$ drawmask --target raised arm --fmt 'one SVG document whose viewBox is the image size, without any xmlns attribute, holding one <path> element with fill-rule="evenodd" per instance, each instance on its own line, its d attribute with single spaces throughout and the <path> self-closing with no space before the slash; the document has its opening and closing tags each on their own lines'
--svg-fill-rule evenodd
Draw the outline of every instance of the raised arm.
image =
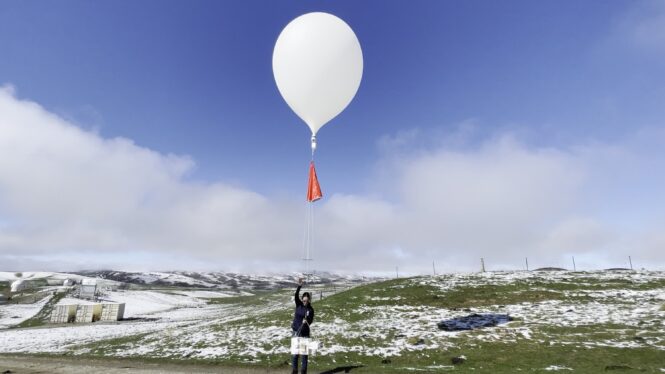
<svg viewBox="0 0 665 374">
<path fill-rule="evenodd" d="M 301 301 L 299 293 L 300 293 L 301 285 L 299 284 L 295 292 L 294 299 L 296 306 L 300 306 L 303 305 L 302 301 Z"/>
</svg>

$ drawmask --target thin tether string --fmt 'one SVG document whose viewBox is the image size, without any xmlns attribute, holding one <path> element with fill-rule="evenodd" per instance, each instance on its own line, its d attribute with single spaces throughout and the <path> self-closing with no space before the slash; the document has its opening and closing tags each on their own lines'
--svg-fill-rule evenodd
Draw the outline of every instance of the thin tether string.
<svg viewBox="0 0 665 374">
<path fill-rule="evenodd" d="M 313 237 L 314 215 L 314 208 L 312 202 L 307 202 L 306 217 L 304 237 L 303 241 L 304 255 L 303 259 L 306 263 L 305 275 L 309 274 L 309 261 L 311 261 L 310 255 L 313 244 Z"/>
<path fill-rule="evenodd" d="M 311 225 L 310 228 L 310 237 L 308 250 L 307 257 L 307 267 L 306 269 L 309 277 L 310 269 L 310 262 L 312 261 L 311 254 L 311 250 L 314 246 L 314 239 L 315 217 L 314 204 L 312 201 L 310 204 L 310 215 L 309 213 Z"/>
<path fill-rule="evenodd" d="M 312 201 L 307 201 L 306 220 L 305 226 L 304 241 L 304 251 L 305 271 L 305 277 L 308 278 L 310 269 L 309 268 L 309 262 L 313 260 L 310 257 L 311 253 L 311 249 L 314 244 L 314 205 Z M 316 139 L 314 135 L 312 135 L 311 144 L 311 162 L 314 163 L 314 158 L 316 147 Z"/>
</svg>

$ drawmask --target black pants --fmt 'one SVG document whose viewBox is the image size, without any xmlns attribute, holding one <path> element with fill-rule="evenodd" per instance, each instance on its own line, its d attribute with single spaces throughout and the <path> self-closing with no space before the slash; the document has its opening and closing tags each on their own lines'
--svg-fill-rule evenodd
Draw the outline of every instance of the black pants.
<svg viewBox="0 0 665 374">
<path fill-rule="evenodd" d="M 300 356 L 302 359 L 301 372 L 302 374 L 306 374 L 307 372 L 308 359 L 308 355 L 292 355 L 292 371 L 293 373 L 297 373 L 298 369 L 298 360 Z M 294 330 L 292 336 L 295 337 L 299 336 L 298 331 Z M 302 336 L 300 337 L 306 337 L 304 336 L 300 335 Z"/>
</svg>

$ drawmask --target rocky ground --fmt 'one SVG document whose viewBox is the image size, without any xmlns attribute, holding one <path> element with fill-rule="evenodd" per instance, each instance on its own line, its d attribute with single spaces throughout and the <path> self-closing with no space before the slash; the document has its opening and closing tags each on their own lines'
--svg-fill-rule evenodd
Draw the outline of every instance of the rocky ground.
<svg viewBox="0 0 665 374">
<path fill-rule="evenodd" d="M 255 374 L 274 373 L 278 371 L 267 368 L 245 368 L 225 366 L 206 366 L 178 363 L 159 362 L 161 363 L 103 358 L 85 358 L 24 356 L 0 355 L 0 373 L 7 374 L 87 374 L 91 373 L 106 374 L 128 373 L 137 374 L 156 374 L 187 373 L 202 374 L 206 373 Z"/>
</svg>

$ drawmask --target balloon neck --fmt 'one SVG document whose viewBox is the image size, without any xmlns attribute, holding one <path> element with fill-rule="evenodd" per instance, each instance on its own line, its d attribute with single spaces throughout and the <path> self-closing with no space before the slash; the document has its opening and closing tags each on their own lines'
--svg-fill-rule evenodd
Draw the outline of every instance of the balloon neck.
<svg viewBox="0 0 665 374">
<path fill-rule="evenodd" d="M 315 152 L 317 146 L 316 137 L 315 135 L 312 135 L 311 139 L 311 143 L 312 157 L 314 156 L 314 152 Z"/>
</svg>

